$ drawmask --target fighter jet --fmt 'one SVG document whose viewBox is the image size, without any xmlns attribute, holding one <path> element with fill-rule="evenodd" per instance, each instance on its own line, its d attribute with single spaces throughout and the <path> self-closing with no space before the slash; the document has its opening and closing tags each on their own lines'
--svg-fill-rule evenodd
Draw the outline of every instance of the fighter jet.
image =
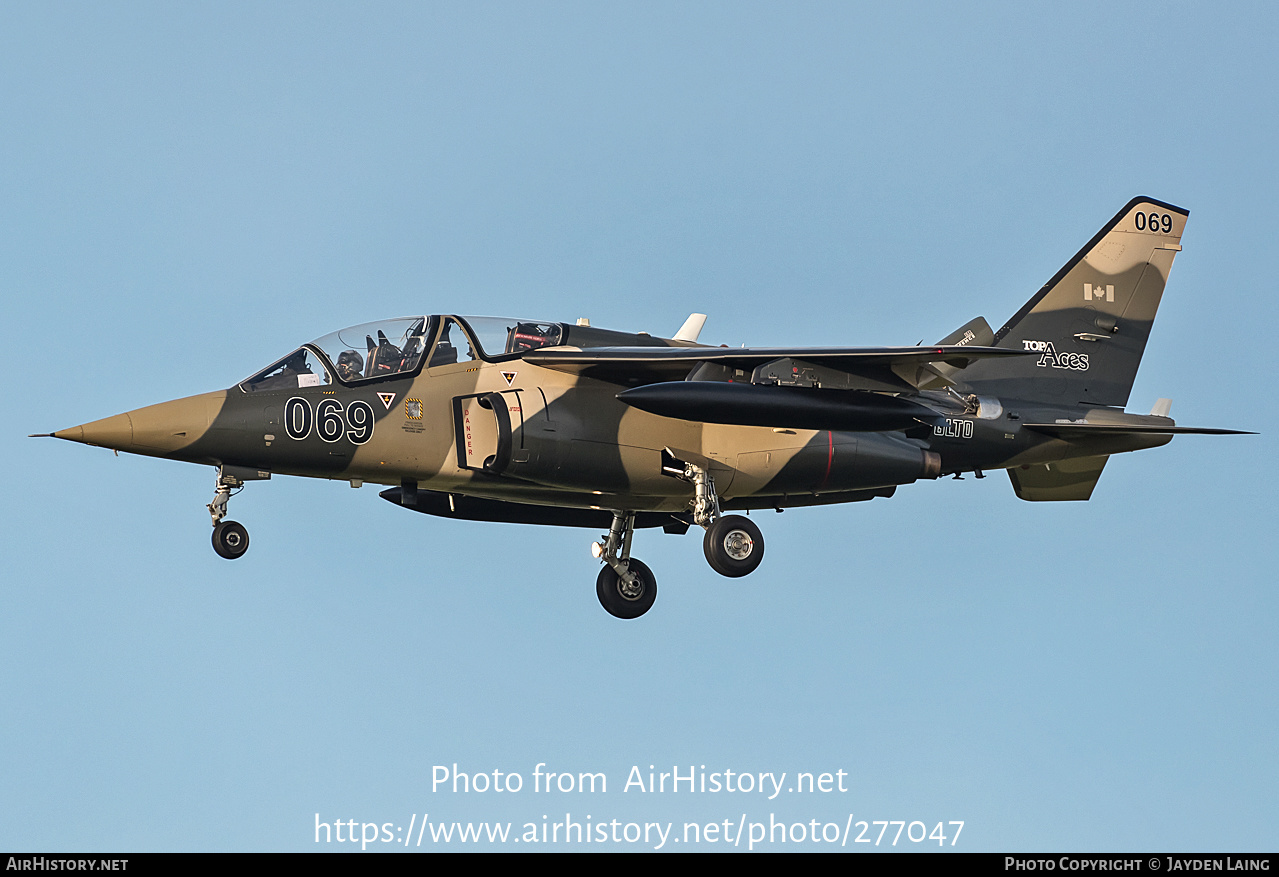
<svg viewBox="0 0 1279 877">
<path fill-rule="evenodd" d="M 706 316 L 694 313 L 670 339 L 559 322 L 450 315 L 412 316 L 351 327 L 308 343 L 228 389 L 157 404 L 47 435 L 86 444 L 215 467 L 212 546 L 224 559 L 242 558 L 250 544 L 246 527 L 225 517 L 232 491 L 279 474 L 385 485 L 380 497 L 408 510 L 450 518 L 593 528 L 605 532 L 591 548 L 601 565 L 595 589 L 604 610 L 619 618 L 639 618 L 653 605 L 658 587 L 653 572 L 630 552 L 636 527 L 678 534 L 701 527 L 706 560 L 721 575 L 736 577 L 754 572 L 765 554 L 762 531 L 744 512 L 891 498 L 897 487 L 925 479 L 1006 469 L 1016 495 L 1027 501 L 1088 500 L 1111 454 L 1165 445 L 1177 434 L 1225 434 L 1239 431 L 1177 426 L 1162 398 L 1147 416 L 1124 411 L 1189 212 L 1149 197 L 1130 201 L 996 332 L 979 316 L 930 347 L 731 348 L 697 343 Z"/>
</svg>

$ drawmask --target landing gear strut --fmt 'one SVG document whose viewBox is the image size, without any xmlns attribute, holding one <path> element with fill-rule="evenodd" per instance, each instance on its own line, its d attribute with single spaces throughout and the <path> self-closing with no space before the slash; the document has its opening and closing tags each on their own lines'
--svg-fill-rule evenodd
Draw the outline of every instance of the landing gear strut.
<svg viewBox="0 0 1279 877">
<path fill-rule="evenodd" d="M 741 577 L 753 572 L 762 562 L 764 550 L 764 541 L 761 530 L 749 519 L 740 515 L 722 515 L 713 478 L 708 469 L 691 463 L 685 465 L 684 478 L 694 484 L 693 522 L 705 529 L 704 552 L 709 564 L 716 572 L 728 577 Z"/>
<path fill-rule="evenodd" d="M 212 544 L 216 553 L 223 558 L 233 560 L 243 556 L 249 545 L 249 536 L 246 528 L 240 523 L 224 519 L 227 513 L 227 506 L 233 489 L 237 490 L 243 487 L 244 482 L 233 475 L 227 474 L 225 468 L 220 468 L 217 476 L 215 498 L 207 506 L 213 522 Z"/>
<path fill-rule="evenodd" d="M 631 511 L 614 511 L 612 525 L 604 541 L 593 543 L 592 554 L 606 563 L 597 579 L 597 596 L 604 609 L 615 617 L 627 619 L 637 618 L 649 610 L 655 601 L 657 590 L 656 580 L 651 570 L 639 560 L 630 557 L 630 546 L 633 533 L 635 513 Z"/>
</svg>

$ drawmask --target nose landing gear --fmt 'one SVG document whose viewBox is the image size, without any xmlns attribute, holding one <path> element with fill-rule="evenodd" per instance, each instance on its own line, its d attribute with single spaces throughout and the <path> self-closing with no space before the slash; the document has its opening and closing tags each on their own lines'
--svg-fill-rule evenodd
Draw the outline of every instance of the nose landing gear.
<svg viewBox="0 0 1279 877">
<path fill-rule="evenodd" d="M 227 467 L 220 467 L 217 478 L 215 497 L 207 506 L 213 522 L 212 545 L 217 554 L 226 559 L 233 560 L 243 556 L 249 546 L 249 538 L 247 530 L 241 523 L 224 519 L 227 513 L 227 506 L 233 490 L 243 489 L 244 481 L 235 475 L 227 472 Z"/>
<path fill-rule="evenodd" d="M 626 619 L 638 618 L 649 610 L 656 599 L 657 589 L 655 576 L 647 566 L 638 560 L 630 557 L 630 546 L 634 527 L 635 513 L 631 511 L 614 511 L 613 523 L 604 541 L 592 544 L 592 554 L 606 563 L 597 579 L 597 596 L 604 609 L 615 617 Z"/>
</svg>

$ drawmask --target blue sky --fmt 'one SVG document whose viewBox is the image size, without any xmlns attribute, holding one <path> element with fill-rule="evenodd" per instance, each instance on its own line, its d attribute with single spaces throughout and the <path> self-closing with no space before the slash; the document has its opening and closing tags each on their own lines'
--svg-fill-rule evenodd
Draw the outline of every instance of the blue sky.
<svg viewBox="0 0 1279 877">
<path fill-rule="evenodd" d="M 776 4 L 28 4 L 0 9 L 0 303 L 11 340 L 0 520 L 6 532 L 0 627 L 0 848 L 15 850 L 309 850 L 359 847 L 315 842 L 315 819 L 391 825 L 397 839 L 414 819 L 535 823 L 558 820 L 644 822 L 965 822 L 956 850 L 1273 850 L 1276 841 L 1275 414 L 1267 403 L 1274 300 L 1276 14 L 1270 5 Z M 698 537 L 640 533 L 634 549 L 660 580 L 657 606 L 635 624 L 609 618 L 596 603 L 590 531 L 452 522 L 407 513 L 343 483 L 281 478 L 248 487 L 231 505 L 253 536 L 249 555 L 232 565 L 207 544 L 212 471 L 25 436 L 232 384 L 308 340 L 354 322 L 432 312 L 506 314 L 671 334 L 692 310 L 710 314 L 702 340 L 731 344 L 907 344 L 939 338 L 979 313 L 998 327 L 1134 194 L 1186 206 L 1192 214 L 1129 407 L 1141 413 L 1166 395 L 1180 424 L 1255 429 L 1260 437 L 1180 437 L 1167 447 L 1112 459 L 1090 503 L 1032 504 L 1017 500 L 1005 476 L 909 485 L 890 500 L 761 516 L 769 554 L 749 579 L 724 580 L 705 566 Z M 847 772 L 846 792 L 677 794 L 622 791 L 631 766 L 743 772 Z M 520 772 L 526 790 L 506 795 L 433 791 L 434 766 Z M 608 792 L 535 794 L 528 785 L 541 770 L 605 773 Z"/>
</svg>

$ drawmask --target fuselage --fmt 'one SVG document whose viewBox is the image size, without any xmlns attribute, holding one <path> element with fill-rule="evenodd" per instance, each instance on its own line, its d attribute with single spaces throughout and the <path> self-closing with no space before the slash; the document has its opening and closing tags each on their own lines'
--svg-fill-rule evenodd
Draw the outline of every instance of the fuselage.
<svg viewBox="0 0 1279 877">
<path fill-rule="evenodd" d="M 800 429 L 736 425 L 658 416 L 617 399 L 625 385 L 524 362 L 513 328 L 501 354 L 487 355 L 483 336 L 457 317 L 420 318 L 411 342 L 377 342 L 360 326 L 339 344 L 320 339 L 231 389 L 154 405 L 57 433 L 61 437 L 136 453 L 240 470 L 396 486 L 410 484 L 431 491 L 538 505 L 679 512 L 689 507 L 690 486 L 672 473 L 672 461 L 697 460 L 708 468 L 726 508 L 761 508 L 832 503 L 890 494 L 893 487 L 956 472 L 1004 468 L 1152 447 L 1169 441 L 1169 435 L 1094 437 L 1072 442 L 1023 428 L 1022 424 L 1088 417 L 1091 412 L 1007 399 L 975 411 L 944 393 L 921 393 L 912 398 L 936 415 L 909 428 L 888 431 Z M 622 333 L 506 321 L 514 326 L 541 326 L 544 341 L 582 341 L 669 346 L 680 342 Z M 337 349 L 363 333 L 368 339 L 367 359 Z M 360 358 L 358 371 L 346 364 L 347 379 L 341 379 L 342 357 Z M 1091 416 L 1145 421 L 1107 409 Z M 378 355 L 390 347 L 396 357 Z"/>
</svg>

